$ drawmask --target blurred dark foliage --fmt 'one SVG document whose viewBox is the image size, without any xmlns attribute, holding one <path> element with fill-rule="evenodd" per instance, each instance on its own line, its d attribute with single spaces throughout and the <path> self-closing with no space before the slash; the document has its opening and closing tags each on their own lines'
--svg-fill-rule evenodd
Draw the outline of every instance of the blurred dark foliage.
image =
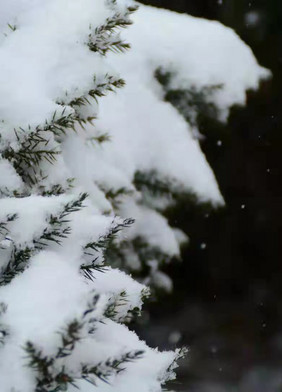
<svg viewBox="0 0 282 392">
<path fill-rule="evenodd" d="M 212 213 L 199 206 L 192 208 L 184 203 L 171 215 L 170 220 L 190 235 L 190 246 L 184 251 L 182 264 L 169 266 L 168 271 L 174 280 L 175 294 L 163 303 L 151 307 L 157 333 L 153 327 L 148 337 L 151 342 L 166 346 L 165 339 L 173 329 L 182 331 L 182 342 L 195 348 L 196 357 L 201 359 L 195 368 L 202 367 L 201 378 L 218 378 L 219 361 L 224 361 L 226 378 L 240 378 L 244 372 L 256 365 L 269 364 L 282 370 L 282 353 L 273 342 L 282 334 L 282 121 L 282 0 L 142 0 L 143 3 L 188 13 L 195 16 L 218 20 L 234 29 L 252 49 L 259 62 L 273 72 L 273 79 L 262 84 L 259 92 L 249 92 L 247 108 L 233 108 L 228 125 L 224 126 L 212 121 L 204 120 L 200 125 L 201 134 L 208 136 L 202 141 L 202 148 L 214 171 L 226 203 L 226 208 Z M 223 347 L 226 354 L 218 355 L 216 361 L 211 353 L 205 355 L 204 341 L 210 348 L 215 340 Z M 194 357 L 187 371 L 192 378 Z M 158 328 L 165 323 L 167 327 L 163 333 Z M 210 364 L 209 368 L 205 367 L 206 362 Z M 230 365 L 229 374 L 226 369 Z M 225 358 L 229 355 L 230 362 Z"/>
</svg>

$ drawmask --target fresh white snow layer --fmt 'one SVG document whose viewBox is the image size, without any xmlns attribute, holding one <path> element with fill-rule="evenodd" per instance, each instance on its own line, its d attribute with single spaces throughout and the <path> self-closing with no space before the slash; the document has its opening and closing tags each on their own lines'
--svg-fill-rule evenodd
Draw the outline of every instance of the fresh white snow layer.
<svg viewBox="0 0 282 392">
<path fill-rule="evenodd" d="M 0 2 L 0 151 L 3 156 L 0 160 L 0 267 L 2 273 L 18 251 L 30 248 L 32 255 L 26 269 L 0 290 L 0 302 L 7 305 L 7 310 L 0 318 L 0 392 L 30 392 L 35 391 L 37 372 L 28 365 L 24 345 L 31 340 L 44 355 L 54 356 L 61 341 L 61 333 L 70 321 L 83 319 L 82 336 L 70 355 L 57 361 L 54 371 L 66 368 L 83 392 L 96 390 L 90 383 L 76 379 L 82 363 L 104 366 L 107 360 L 121 357 L 131 351 L 143 351 L 142 358 L 124 365 L 125 371 L 112 375 L 107 383 L 96 380 L 100 392 L 160 392 L 164 381 L 174 377 L 172 364 L 178 354 L 174 352 L 160 352 L 150 348 L 122 323 L 131 317 L 131 313 L 141 308 L 149 290 L 124 272 L 107 266 L 103 271 L 96 271 L 90 280 L 79 271 L 81 266 L 94 260 L 99 268 L 106 261 L 100 248 L 87 255 L 84 247 L 91 242 L 99 242 L 125 218 L 136 218 L 135 225 L 116 237 L 116 245 L 141 238 L 149 248 L 164 253 L 168 258 L 180 256 L 180 245 L 188 239 L 182 232 L 170 226 L 161 210 L 173 201 L 169 197 L 152 201 L 134 187 L 135 172 L 156 173 L 161 180 L 171 182 L 180 193 L 194 194 L 198 202 L 208 201 L 216 206 L 224 203 L 214 176 L 195 136 L 195 131 L 170 103 L 164 101 L 164 91 L 153 75 L 158 68 L 172 73 L 171 88 L 200 89 L 221 84 L 209 99 L 219 108 L 219 120 L 226 121 L 231 105 L 246 103 L 246 90 L 258 88 L 260 80 L 269 76 L 269 72 L 258 65 L 251 51 L 233 31 L 217 23 L 143 6 L 134 15 L 134 25 L 122 32 L 122 37 L 133 46 L 127 54 L 108 53 L 104 56 L 88 49 L 89 36 L 95 39 L 96 29 L 117 13 L 123 16 L 130 1 L 120 0 L 114 3 L 106 0 L 10 0 Z M 24 176 L 33 175 L 32 168 L 16 172 L 14 159 L 4 154 L 7 149 L 18 155 L 24 143 L 34 130 L 49 142 L 35 147 L 57 151 L 56 159 L 51 163 L 46 159 L 40 162 L 39 181 L 29 185 Z M 85 95 L 99 83 L 106 81 L 109 75 L 125 78 L 126 87 L 99 99 L 99 105 L 89 98 L 89 105 L 76 110 L 68 104 L 74 99 Z M 67 204 L 77 199 L 82 192 L 89 193 L 81 208 L 68 214 L 62 225 L 68 232 L 59 242 L 40 243 L 53 227 L 52 220 L 61 214 Z M 93 125 L 78 126 L 57 137 L 51 130 L 41 130 L 60 116 L 73 116 L 78 114 L 83 118 L 90 116 L 97 117 Z M 170 291 L 172 282 L 159 269 L 158 261 L 152 256 L 146 262 L 151 272 L 145 281 Z M 126 267 L 133 271 L 141 268 L 141 260 L 132 247 L 126 251 Z M 108 190 L 117 191 L 124 188 L 126 195 L 121 195 L 118 207 L 106 195 Z M 110 141 L 99 144 L 94 139 L 106 131 L 110 136 Z M 47 196 L 59 184 L 65 194 L 54 196 Z M 116 305 L 117 313 L 109 314 L 110 305 Z M 95 301 L 91 312 L 84 312 Z M 69 391 L 76 391 L 75 387 L 69 386 Z"/>
</svg>

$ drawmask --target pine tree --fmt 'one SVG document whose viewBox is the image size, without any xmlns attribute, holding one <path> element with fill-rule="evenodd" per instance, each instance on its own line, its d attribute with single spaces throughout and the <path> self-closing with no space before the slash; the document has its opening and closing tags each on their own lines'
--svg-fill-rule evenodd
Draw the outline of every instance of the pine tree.
<svg viewBox="0 0 282 392">
<path fill-rule="evenodd" d="M 25 110 L 30 110 L 30 118 L 17 106 L 13 95 L 8 103 L 15 113 L 12 119 L 1 106 L 1 153 L 0 170 L 1 174 L 0 243 L 1 260 L 0 279 L 1 292 L 0 327 L 0 375 L 2 391 L 41 392 L 80 390 L 107 389 L 110 384 L 117 390 L 131 390 L 131 384 L 149 361 L 159 362 L 154 372 L 147 377 L 147 389 L 159 390 L 161 383 L 173 376 L 172 364 L 182 352 L 160 353 L 149 348 L 127 329 L 126 324 L 139 313 L 143 302 L 149 294 L 148 289 L 120 271 L 112 269 L 105 261 L 105 254 L 122 230 L 133 225 L 134 218 L 121 219 L 113 214 L 100 211 L 91 194 L 87 192 L 77 178 L 72 178 L 64 160 L 64 146 L 72 134 L 77 135 L 86 143 L 90 143 L 95 154 L 95 146 L 110 140 L 106 133 L 98 133 L 94 127 L 96 106 L 101 98 L 126 84 L 120 77 L 108 73 L 105 58 L 109 52 L 124 52 L 130 45 L 120 38 L 118 30 L 131 24 L 130 16 L 136 10 L 136 6 L 124 6 L 115 0 L 95 2 L 84 0 L 78 6 L 76 1 L 50 1 L 44 10 L 54 17 L 54 30 L 61 28 L 60 24 L 75 25 L 74 31 L 68 31 L 65 37 L 52 36 L 54 31 L 48 31 L 47 44 L 44 40 L 49 20 L 42 15 L 40 5 L 34 9 L 38 12 L 34 18 L 31 2 L 21 14 L 20 1 L 13 11 L 18 12 L 16 25 L 9 24 L 10 31 L 5 36 L 2 46 L 21 39 L 39 46 L 49 44 L 55 49 L 74 51 L 75 56 L 88 50 L 84 60 L 89 60 L 85 80 L 91 83 L 87 89 L 73 84 L 72 77 L 78 83 L 81 69 L 76 70 L 75 58 L 70 74 L 70 90 L 66 85 L 43 113 L 47 117 L 37 121 L 36 104 L 32 96 L 27 96 Z M 37 47 L 36 66 L 45 78 L 43 67 L 48 48 L 41 53 Z M 25 67 L 25 52 L 20 60 L 18 67 Z M 100 71 L 91 77 L 93 63 Z M 107 193 L 114 200 L 118 195 Z M 83 6 L 87 11 L 87 18 L 83 13 Z M 90 17 L 94 10 L 99 15 Z M 62 40 L 56 48 L 57 38 Z M 77 54 L 77 42 L 80 46 Z M 99 18 L 100 12 L 104 19 Z M 60 58 L 54 61 L 60 63 Z"/>
<path fill-rule="evenodd" d="M 216 81 L 208 86 L 198 78 L 183 85 L 182 73 L 169 68 L 184 68 L 177 50 L 179 38 L 174 29 L 165 36 L 158 36 L 161 26 L 169 21 L 179 27 L 179 16 L 142 7 L 137 13 L 135 4 L 122 0 L 51 0 L 47 2 L 15 0 L 1 9 L 0 26 L 2 34 L 0 41 L 1 74 L 0 79 L 0 317 L 0 383 L 2 392 L 49 392 L 80 389 L 85 392 L 94 390 L 124 392 L 161 391 L 162 384 L 173 378 L 175 363 L 186 351 L 162 352 L 148 348 L 125 324 L 138 315 L 150 291 L 143 283 L 170 289 L 171 283 L 160 270 L 161 265 L 180 255 L 180 245 L 187 240 L 186 235 L 168 224 L 164 210 L 188 195 L 192 202 L 210 201 L 214 206 L 223 202 L 213 175 L 200 150 L 191 128 L 196 126 L 198 114 L 203 110 L 223 118 L 232 103 L 241 103 L 247 88 L 256 86 L 260 78 L 266 76 L 266 71 L 259 67 L 249 52 L 245 55 L 254 79 L 246 82 L 242 71 L 237 73 L 241 78 L 238 99 L 232 85 L 224 86 L 225 78 Z M 246 47 L 231 34 L 228 39 L 244 51 Z M 185 170 L 188 154 L 187 166 L 193 159 L 193 169 Z M 139 282 L 123 272 L 134 272 Z M 224 104 L 219 105 L 221 93 L 225 98 Z M 147 28 L 150 23 L 155 27 L 154 31 Z M 129 31 L 128 40 L 124 38 L 125 31 Z M 212 27 L 221 34 L 221 27 Z M 166 42 L 173 42 L 168 51 Z M 188 20 L 180 18 L 185 27 Z M 130 25 L 136 17 L 135 27 Z M 210 102 L 217 99 L 217 105 Z M 177 107 L 179 114 L 170 103 Z"/>
<path fill-rule="evenodd" d="M 98 125 L 110 129 L 115 142 L 107 144 L 98 162 L 105 166 L 108 171 L 110 167 L 119 179 L 116 183 L 93 173 L 93 177 L 118 215 L 125 217 L 132 216 L 136 219 L 135 225 L 120 242 L 113 243 L 106 255 L 111 264 L 128 271 L 140 281 L 149 285 L 155 290 L 171 291 L 173 282 L 161 271 L 171 260 L 180 259 L 182 246 L 188 243 L 187 233 L 183 233 L 168 220 L 175 206 L 183 205 L 200 208 L 204 214 L 225 205 L 216 180 L 200 148 L 201 129 L 206 120 L 213 121 L 216 130 L 227 120 L 231 106 L 246 104 L 246 90 L 258 88 L 260 80 L 269 77 L 269 72 L 258 65 L 252 53 L 234 32 L 219 24 L 141 5 L 139 11 L 133 15 L 135 22 L 131 28 L 124 31 L 123 35 L 133 45 L 128 54 L 117 59 L 110 54 L 109 62 L 124 75 L 127 85 L 116 95 L 109 95 L 101 103 Z"/>
</svg>

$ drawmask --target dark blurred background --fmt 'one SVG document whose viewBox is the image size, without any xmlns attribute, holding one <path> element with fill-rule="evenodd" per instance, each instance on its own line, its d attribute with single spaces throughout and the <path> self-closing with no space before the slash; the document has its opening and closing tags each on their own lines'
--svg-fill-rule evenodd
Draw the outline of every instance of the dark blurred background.
<svg viewBox="0 0 282 392">
<path fill-rule="evenodd" d="M 201 131 L 206 137 L 202 143 L 202 147 L 214 171 L 226 203 L 226 209 L 210 213 L 202 208 L 183 208 L 171 218 L 190 236 L 191 241 L 183 256 L 183 263 L 169 267 L 169 274 L 173 277 L 175 289 L 174 294 L 157 305 L 152 305 L 150 326 L 140 331 L 150 344 L 165 348 L 186 345 L 190 346 L 190 354 L 180 367 L 178 381 L 168 388 L 181 391 L 204 392 L 238 391 L 247 392 L 282 392 L 282 175 L 282 0 L 143 0 L 143 4 L 149 4 L 200 17 L 217 20 L 235 29 L 239 35 L 252 49 L 260 64 L 273 71 L 273 79 L 261 85 L 259 92 L 249 93 L 247 108 L 233 108 L 228 126 L 209 123 L 202 124 Z"/>
</svg>

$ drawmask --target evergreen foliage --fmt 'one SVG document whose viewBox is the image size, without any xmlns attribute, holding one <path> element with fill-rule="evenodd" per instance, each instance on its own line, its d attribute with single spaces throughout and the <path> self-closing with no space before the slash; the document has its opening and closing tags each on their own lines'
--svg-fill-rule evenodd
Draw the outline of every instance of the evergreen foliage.
<svg viewBox="0 0 282 392">
<path fill-rule="evenodd" d="M 91 260 L 90 263 L 83 263 L 80 268 L 86 278 L 93 280 L 94 275 L 93 274 L 94 271 L 98 271 L 103 272 L 105 269 L 103 265 L 99 264 L 100 260 L 99 261 L 99 256 L 96 256 L 97 253 L 102 253 L 105 257 L 106 252 L 114 246 L 113 244 L 116 238 L 118 233 L 123 229 L 130 227 L 134 223 L 134 219 L 125 219 L 120 223 L 112 222 L 112 226 L 111 226 L 106 234 L 99 237 L 97 241 L 87 243 L 83 248 L 83 251 L 86 258 Z M 106 260 L 108 259 L 106 256 Z"/>
<path fill-rule="evenodd" d="M 219 109 L 213 101 L 214 92 L 223 88 L 223 85 L 211 85 L 205 86 L 201 89 L 198 89 L 196 85 L 189 88 L 174 88 L 172 81 L 174 76 L 172 72 L 166 71 L 159 67 L 155 72 L 155 76 L 157 80 L 162 86 L 165 92 L 164 99 L 172 104 L 176 108 L 189 124 L 190 126 L 199 128 L 199 119 L 207 117 L 207 118 L 216 119 L 219 117 Z"/>
<path fill-rule="evenodd" d="M 128 352 L 116 358 L 109 358 L 104 362 L 100 362 L 94 365 L 90 364 L 82 363 L 77 373 L 73 374 L 71 370 L 67 368 L 66 359 L 73 354 L 76 346 L 83 337 L 83 333 L 95 334 L 95 324 L 99 321 L 92 316 L 100 297 L 94 295 L 92 300 L 84 312 L 79 320 L 75 319 L 66 325 L 66 327 L 59 333 L 61 342 L 56 351 L 52 356 L 47 356 L 29 340 L 24 347 L 27 356 L 29 366 L 37 373 L 36 380 L 37 378 L 36 392 L 48 392 L 53 391 L 66 390 L 69 384 L 75 385 L 76 380 L 82 379 L 87 381 L 97 387 L 96 379 L 108 383 L 112 375 L 126 370 L 123 366 L 127 363 L 137 360 L 143 355 L 143 351 L 136 351 Z M 114 310 L 118 304 L 113 304 L 108 306 L 104 313 L 104 317 L 112 318 L 118 313 Z M 121 297 L 126 296 L 125 292 L 122 292 Z"/>
<path fill-rule="evenodd" d="M 91 106 L 93 99 L 97 104 L 99 99 L 118 88 L 123 87 L 125 83 L 121 78 L 106 74 L 102 77 L 94 75 L 93 86 L 82 95 L 66 94 L 63 99 L 57 99 L 57 103 L 62 109 L 53 113 L 52 118 L 36 126 L 14 127 L 13 143 L 1 135 L 1 150 L 2 162 L 7 162 L 20 179 L 18 188 L 10 189 L 6 187 L 1 189 L 3 211 L 8 210 L 1 219 L 0 228 L 2 256 L 0 276 L 0 285 L 12 288 L 35 267 L 35 257 L 39 259 L 45 254 L 52 258 L 52 252 L 67 252 L 70 243 L 80 242 L 81 249 L 78 267 L 83 276 L 94 287 L 87 296 L 92 298 L 80 315 L 67 322 L 58 334 L 57 344 L 51 349 L 46 349 L 55 336 L 42 335 L 42 343 L 26 338 L 26 342 L 20 342 L 26 355 L 21 367 L 19 358 L 13 358 L 23 375 L 28 368 L 32 372 L 28 376 L 32 381 L 28 388 L 37 392 L 50 392 L 67 390 L 71 387 L 84 389 L 84 381 L 93 386 L 98 386 L 98 380 L 109 384 L 114 376 L 127 371 L 127 364 L 141 359 L 148 354 L 146 346 L 142 349 L 119 348 L 117 355 L 95 355 L 95 349 L 90 361 L 88 353 L 85 358 L 77 353 L 81 345 L 95 337 L 97 328 L 110 320 L 120 323 L 128 322 L 134 317 L 140 314 L 140 306 L 148 294 L 148 289 L 138 284 L 124 283 L 125 289 L 101 289 L 97 291 L 98 277 L 110 275 L 111 270 L 103 264 L 107 251 L 118 244 L 121 230 L 129 228 L 134 222 L 132 218 L 120 219 L 114 218 L 93 235 L 93 240 L 86 242 L 76 236 L 79 230 L 75 223 L 87 216 L 91 217 L 90 201 L 86 192 L 78 193 L 76 181 L 68 176 L 64 182 L 47 184 L 53 166 L 58 166 L 62 152 L 62 144 L 70 133 L 85 128 L 86 124 L 92 125 L 95 116 L 84 114 L 82 108 Z M 137 7 L 127 7 L 122 11 L 115 0 L 107 3 L 111 14 L 102 25 L 91 27 L 87 44 L 90 50 L 104 57 L 108 51 L 121 52 L 130 47 L 121 39 L 117 29 L 126 27 L 131 24 L 130 16 Z M 107 191 L 104 196 L 115 205 L 119 204 L 116 200 L 123 194 L 130 194 L 125 188 Z M 9 326 L 0 322 L 0 342 L 2 347 L 9 347 Z M 91 135 L 88 139 L 99 144 L 110 140 L 106 132 L 96 136 Z M 0 315 L 2 320 L 9 309 L 9 305 L 2 303 Z M 7 378 L 3 392 L 14 387 L 13 380 Z M 27 227 L 26 237 L 17 234 L 17 221 L 21 230 Z M 37 202 L 42 203 L 43 215 L 39 216 L 35 207 Z M 38 229 L 32 229 L 32 219 L 39 221 Z M 18 201 L 14 205 L 10 205 L 9 196 Z M 90 226 L 96 226 L 93 211 Z M 175 359 L 173 352 L 166 367 Z M 126 281 L 127 277 L 122 274 L 119 281 Z M 16 383 L 15 388 L 23 387 Z M 30 285 L 37 283 L 31 281 Z"/>
<path fill-rule="evenodd" d="M 51 0 L 44 2 L 15 0 L 3 7 L 0 17 L 0 30 L 3 34 L 0 44 L 1 60 L 0 91 L 0 372 L 1 392 L 52 392 L 81 390 L 87 392 L 97 389 L 107 392 L 112 388 L 117 392 L 145 391 L 160 392 L 164 383 L 174 378 L 175 362 L 183 355 L 185 350 L 162 352 L 150 348 L 124 325 L 140 314 L 143 303 L 150 294 L 144 283 L 170 291 L 172 282 L 160 270 L 167 262 L 180 256 L 180 247 L 187 239 L 184 233 L 171 227 L 164 212 L 188 194 L 195 203 L 201 196 L 218 204 L 222 199 L 209 167 L 203 158 L 197 142 L 190 137 L 190 129 L 168 104 L 174 104 L 192 127 L 198 115 L 203 110 L 214 116 L 217 111 L 210 102 L 218 87 L 200 89 L 172 87 L 169 75 L 160 71 L 155 75 L 163 85 L 165 104 L 155 90 L 161 91 L 154 78 L 155 60 L 151 50 L 142 52 L 150 40 L 143 40 L 136 57 L 134 35 L 131 56 L 127 65 L 123 62 L 121 53 L 130 48 L 122 30 L 131 25 L 137 7 L 132 2 L 123 0 Z M 182 168 L 187 152 L 197 158 L 204 181 Z M 175 145 L 165 127 L 180 131 Z M 118 73 L 120 64 L 122 76 L 132 84 L 128 87 Z M 255 82 L 263 71 L 255 67 Z M 148 20 L 141 7 L 142 24 Z M 160 128 L 156 127 L 162 116 L 166 117 Z M 127 275 L 128 271 L 136 276 L 139 282 Z"/>
<path fill-rule="evenodd" d="M 82 194 L 76 199 L 66 204 L 58 215 L 50 215 L 48 225 L 38 237 L 33 239 L 33 244 L 23 248 L 16 245 L 18 244 L 13 244 L 14 247 L 8 264 L 0 271 L 0 285 L 5 285 L 11 282 L 12 279 L 25 270 L 31 257 L 48 245 L 48 242 L 54 242 L 61 245 L 63 239 L 67 237 L 71 231 L 71 227 L 67 225 L 70 221 L 65 217 L 74 212 L 78 211 L 82 208 L 82 204 L 88 195 L 86 193 Z M 9 221 L 14 220 L 14 216 L 8 218 Z M 11 240 L 12 244 L 13 240 Z"/>
</svg>

